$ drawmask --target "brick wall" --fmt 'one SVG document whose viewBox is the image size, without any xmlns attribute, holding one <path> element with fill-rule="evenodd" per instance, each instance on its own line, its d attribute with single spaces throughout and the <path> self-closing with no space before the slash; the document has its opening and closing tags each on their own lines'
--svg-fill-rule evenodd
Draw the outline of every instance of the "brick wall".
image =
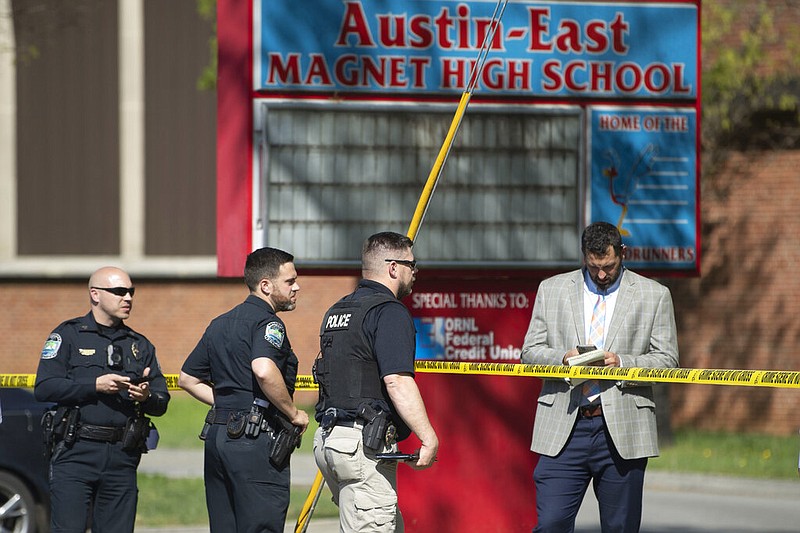
<svg viewBox="0 0 800 533">
<path fill-rule="evenodd" d="M 700 279 L 667 280 L 675 299 L 682 367 L 800 370 L 800 279 L 796 272 L 800 259 L 800 220 L 794 213 L 800 200 L 800 151 L 733 153 L 717 174 L 704 180 L 702 204 L 703 231 Z M 673 425 L 793 435 L 800 427 L 800 390 L 742 387 L 673 385 L 671 389 Z"/>
<path fill-rule="evenodd" d="M 195 345 L 212 319 L 244 300 L 249 292 L 241 280 L 224 280 L 195 282 L 157 281 L 137 278 L 132 278 L 137 288 L 133 312 L 127 324 L 147 336 L 156 347 L 158 358 L 165 373 L 178 373 L 185 358 Z M 0 373 L 35 373 L 43 344 L 52 329 L 64 320 L 86 314 L 89 308 L 86 280 L 73 280 L 64 282 L 8 281 L 0 282 Z M 294 349 L 301 361 L 300 373 L 310 374 L 312 362 L 318 351 L 318 329 L 325 310 L 343 295 L 351 291 L 358 279 L 354 277 L 332 277 L 304 276 L 301 270 L 298 308 L 294 311 L 282 313 Z M 297 397 L 298 401 L 313 403 L 317 394 L 306 392 Z"/>
</svg>

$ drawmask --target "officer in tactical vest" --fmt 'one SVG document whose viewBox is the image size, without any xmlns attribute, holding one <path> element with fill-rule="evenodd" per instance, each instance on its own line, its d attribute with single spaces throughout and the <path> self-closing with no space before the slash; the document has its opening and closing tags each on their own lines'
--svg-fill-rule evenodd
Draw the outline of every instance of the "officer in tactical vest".
<svg viewBox="0 0 800 533">
<path fill-rule="evenodd" d="M 211 533 L 283 532 L 289 503 L 290 481 L 289 455 L 299 444 L 300 436 L 308 426 L 309 416 L 295 405 L 292 399 L 299 362 L 291 347 L 284 324 L 276 313 L 295 309 L 299 287 L 292 254 L 273 248 L 260 248 L 247 256 L 243 278 L 250 292 L 245 301 L 213 320 L 183 365 L 178 384 L 197 399 L 212 406 L 201 434 L 205 442 L 205 462 L 204 475 Z"/>
<path fill-rule="evenodd" d="M 127 273 L 115 267 L 104 267 L 93 273 L 89 281 L 90 311 L 87 315 L 66 321 L 53 330 L 44 345 L 38 369 L 34 392 L 39 401 L 57 403 L 56 408 L 45 413 L 42 421 L 47 451 L 51 456 L 49 473 L 51 501 L 51 528 L 53 533 L 65 532 L 82 533 L 86 531 L 89 509 L 93 509 L 92 532 L 133 532 L 138 494 L 136 474 L 142 452 L 153 448 L 155 429 L 146 415 L 159 416 L 165 414 L 170 397 L 153 346 L 146 338 L 123 323 L 130 315 L 135 290 Z"/>
<path fill-rule="evenodd" d="M 314 375 L 319 385 L 320 394 L 315 417 L 321 424 L 314 437 L 315 460 L 332 492 L 334 501 L 339 507 L 341 531 L 403 532 L 402 516 L 399 511 L 396 488 L 397 461 L 378 458 L 378 454 L 397 452 L 397 443 L 413 433 L 421 440 L 421 447 L 407 464 L 417 469 L 428 468 L 434 463 L 438 447 L 438 438 L 428 418 L 421 395 L 414 379 L 415 329 L 410 313 L 400 300 L 411 293 L 417 270 L 410 238 L 397 233 L 383 231 L 368 238 L 362 249 L 362 279 L 355 291 L 332 306 L 324 316 L 320 333 L 321 353 L 314 366 Z"/>
</svg>

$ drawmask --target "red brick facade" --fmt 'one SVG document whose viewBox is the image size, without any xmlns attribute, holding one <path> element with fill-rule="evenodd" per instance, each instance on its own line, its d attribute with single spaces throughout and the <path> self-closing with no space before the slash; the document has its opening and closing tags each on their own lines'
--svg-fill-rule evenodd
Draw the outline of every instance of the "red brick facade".
<svg viewBox="0 0 800 533">
<path fill-rule="evenodd" d="M 148 337 L 156 347 L 158 357 L 164 373 L 178 373 L 184 360 L 201 336 L 210 320 L 244 300 L 249 292 L 241 280 L 193 281 L 154 281 L 132 277 L 137 290 L 132 314 L 128 324 Z M 50 331 L 63 320 L 87 313 L 89 308 L 86 281 L 45 282 L 28 280 L 15 282 L 3 281 L 0 287 L 0 373 L 35 373 L 41 348 Z M 323 312 L 341 296 L 352 290 L 358 278 L 305 276 L 301 273 L 298 309 L 280 316 L 286 323 L 292 345 L 301 361 L 300 373 L 309 375 L 313 360 L 318 352 L 318 330 Z M 297 398 L 305 403 L 314 403 L 316 393 L 306 393 Z"/>
<path fill-rule="evenodd" d="M 800 150 L 734 153 L 716 175 L 707 177 L 703 189 L 702 208 L 703 230 L 701 278 L 669 281 L 676 305 L 682 366 L 700 368 L 726 368 L 800 370 L 800 357 L 797 347 L 800 336 L 800 278 L 794 270 L 800 262 L 800 219 L 793 214 L 800 199 Z M 674 385 L 671 391 L 673 425 L 793 435 L 800 427 L 800 390 L 739 387 Z"/>
</svg>

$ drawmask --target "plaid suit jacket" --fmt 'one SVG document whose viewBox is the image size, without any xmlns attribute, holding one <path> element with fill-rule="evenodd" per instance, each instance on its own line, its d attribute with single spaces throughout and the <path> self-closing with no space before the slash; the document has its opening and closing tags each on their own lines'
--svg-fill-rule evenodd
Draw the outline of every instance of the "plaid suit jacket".
<svg viewBox="0 0 800 533">
<path fill-rule="evenodd" d="M 622 367 L 678 367 L 679 361 L 676 328 L 672 299 L 669 290 L 660 284 L 626 269 L 622 275 L 616 304 L 606 335 L 605 350 L 618 354 Z M 531 321 L 525 338 L 521 356 L 522 362 L 530 364 L 561 365 L 564 354 L 579 344 L 585 344 L 583 301 L 583 276 L 582 269 L 550 277 L 540 284 L 535 300 Z M 606 425 L 619 454 L 625 459 L 658 456 L 655 407 L 652 385 L 599 380 L 602 389 L 601 398 Z M 572 386 L 562 379 L 545 379 L 538 399 L 531 450 L 549 456 L 557 456 L 566 444 L 576 420 L 581 397 L 581 385 Z"/>
</svg>

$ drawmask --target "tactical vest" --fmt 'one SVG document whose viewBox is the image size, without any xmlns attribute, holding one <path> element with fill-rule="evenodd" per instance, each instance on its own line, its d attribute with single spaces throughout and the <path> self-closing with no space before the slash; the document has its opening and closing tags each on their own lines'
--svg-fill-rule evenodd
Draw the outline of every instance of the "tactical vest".
<svg viewBox="0 0 800 533">
<path fill-rule="evenodd" d="M 331 407 L 355 412 L 363 401 L 376 400 L 391 406 L 388 396 L 384 393 L 376 359 L 363 331 L 364 318 L 369 311 L 380 304 L 389 303 L 403 305 L 395 298 L 389 294 L 378 293 L 358 299 L 341 300 L 332 306 L 327 312 L 323 320 L 320 331 L 321 357 L 316 361 L 314 375 L 319 384 L 319 395 L 318 412 Z"/>
</svg>

